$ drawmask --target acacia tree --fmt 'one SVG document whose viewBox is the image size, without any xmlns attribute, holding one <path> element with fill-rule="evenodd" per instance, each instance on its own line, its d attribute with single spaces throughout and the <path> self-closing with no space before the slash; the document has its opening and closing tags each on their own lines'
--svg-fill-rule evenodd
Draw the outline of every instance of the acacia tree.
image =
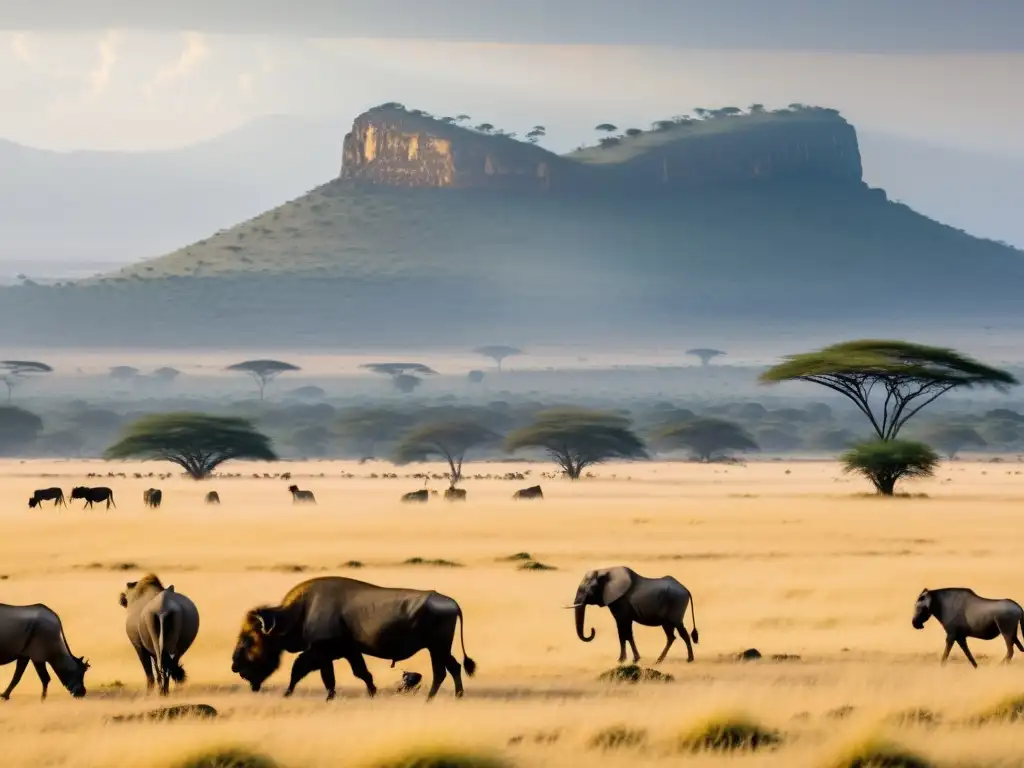
<svg viewBox="0 0 1024 768">
<path fill-rule="evenodd" d="M 397 464 L 425 461 L 432 457 L 441 457 L 449 463 L 450 471 L 450 487 L 454 488 L 461 479 L 463 461 L 468 450 L 501 439 L 498 434 L 480 424 L 470 420 L 424 424 L 413 429 L 401 439 L 394 452 L 394 459 Z"/>
<path fill-rule="evenodd" d="M 20 454 L 36 441 L 43 427 L 43 422 L 39 416 L 26 410 L 12 406 L 0 406 L 0 455 L 10 456 Z"/>
<path fill-rule="evenodd" d="M 927 442 L 939 449 L 951 460 L 955 458 L 956 454 L 964 448 L 969 446 L 983 448 L 988 444 L 974 428 L 964 424 L 943 424 L 933 427 L 926 435 Z"/>
<path fill-rule="evenodd" d="M 758 445 L 742 426 L 727 420 L 707 417 L 695 419 L 667 426 L 657 431 L 655 436 L 656 442 L 667 447 L 685 447 L 692 451 L 696 458 L 703 462 L 710 462 L 715 455 L 728 451 L 737 451 L 758 450 Z"/>
<path fill-rule="evenodd" d="M 786 361 L 767 370 L 760 377 L 761 383 L 772 384 L 784 381 L 806 381 L 824 386 L 850 399 L 868 419 L 880 441 L 893 440 L 908 421 L 924 407 L 945 393 L 957 388 L 991 386 L 1002 392 L 1019 381 L 1008 372 L 987 366 L 953 350 L 894 340 L 859 340 L 835 344 L 816 352 L 787 356 Z"/>
<path fill-rule="evenodd" d="M 39 361 L 5 360 L 0 362 L 0 378 L 7 387 L 7 402 L 11 401 L 14 388 L 29 376 L 49 373 L 53 372 L 53 367 Z"/>
<path fill-rule="evenodd" d="M 559 465 L 570 479 L 577 481 L 586 467 L 611 459 L 634 459 L 647 458 L 647 452 L 642 441 L 631 429 L 629 420 L 619 415 L 606 412 L 575 408 L 559 408 L 539 412 L 530 425 L 514 431 L 505 439 L 505 449 L 511 452 L 527 448 L 543 448 Z"/>
<path fill-rule="evenodd" d="M 264 400 L 264 392 L 268 383 L 282 373 L 301 370 L 299 367 L 286 362 L 266 359 L 245 361 L 228 366 L 226 370 L 246 373 L 255 380 L 259 389 L 260 400 Z"/>
<path fill-rule="evenodd" d="M 485 345 L 474 349 L 473 352 L 478 355 L 492 359 L 496 362 L 498 370 L 501 371 L 503 360 L 509 357 L 523 355 L 523 351 L 516 347 L 505 345 Z"/>
<path fill-rule="evenodd" d="M 397 362 L 393 363 L 373 363 L 361 365 L 361 368 L 378 374 L 390 376 L 393 384 L 400 392 L 407 394 L 412 392 L 422 383 L 422 379 L 417 375 L 436 375 L 436 371 L 425 365 L 417 363 L 408 363 Z"/>
<path fill-rule="evenodd" d="M 712 359 L 726 355 L 726 352 L 710 348 L 696 348 L 694 349 L 687 350 L 685 354 L 697 357 L 700 359 L 702 366 L 707 366 Z"/>
<path fill-rule="evenodd" d="M 116 380 L 123 381 L 133 380 L 140 373 L 139 369 L 132 366 L 115 366 L 109 369 L 109 377 Z"/>
<path fill-rule="evenodd" d="M 880 495 L 893 496 L 897 482 L 901 480 L 931 477 L 940 458 L 931 447 L 919 442 L 904 440 L 884 440 L 878 439 L 858 444 L 842 454 L 841 459 L 846 473 L 858 473 L 869 479 Z"/>
<path fill-rule="evenodd" d="M 387 443 L 397 440 L 412 423 L 411 415 L 396 410 L 383 408 L 358 408 L 343 413 L 336 427 L 337 434 L 345 439 L 359 444 L 365 458 L 373 458 L 378 443 Z"/>
<path fill-rule="evenodd" d="M 164 383 L 168 383 L 174 380 L 180 375 L 180 371 L 172 367 L 160 367 L 151 374 L 154 379 Z"/>
<path fill-rule="evenodd" d="M 108 448 L 104 455 L 108 459 L 122 459 L 163 460 L 172 462 L 182 467 L 191 478 L 198 480 L 206 478 L 223 462 L 236 459 L 275 461 L 278 457 L 272 449 L 270 439 L 256 429 L 249 420 L 236 417 L 227 417 L 188 412 L 145 415 L 127 427 L 119 441 Z"/>
</svg>

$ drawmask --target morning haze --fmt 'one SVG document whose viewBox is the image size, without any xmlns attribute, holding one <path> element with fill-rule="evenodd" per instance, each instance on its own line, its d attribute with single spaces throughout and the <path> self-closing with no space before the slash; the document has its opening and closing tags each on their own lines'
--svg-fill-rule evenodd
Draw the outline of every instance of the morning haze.
<svg viewBox="0 0 1024 768">
<path fill-rule="evenodd" d="M 492 2 L 96 2 L 0 3 L 0 555 L 0 732 L 9 766 L 115 767 L 130 759 L 143 768 L 444 768 L 519 768 L 732 763 L 831 767 L 1005 765 L 1020 751 L 1011 727 L 1024 706 L 1014 650 L 1022 650 L 1024 579 L 1011 530 L 1021 502 L 1020 455 L 1024 450 L 1020 287 L 1024 281 L 1020 200 L 1020 4 L 752 2 Z"/>
</svg>

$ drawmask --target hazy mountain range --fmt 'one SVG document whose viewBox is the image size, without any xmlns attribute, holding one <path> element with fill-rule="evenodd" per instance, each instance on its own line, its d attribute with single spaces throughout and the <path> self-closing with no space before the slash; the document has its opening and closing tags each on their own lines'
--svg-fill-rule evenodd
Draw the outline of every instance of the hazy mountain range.
<svg viewBox="0 0 1024 768">
<path fill-rule="evenodd" d="M 169 252 L 262 213 L 335 177 L 340 169 L 342 140 L 351 118 L 267 116 L 220 137 L 178 150 L 143 153 L 85 152 L 57 153 L 0 141 L 0 217 L 0 281 L 6 282 L 19 273 L 36 278 L 85 276 L 123 264 Z M 858 131 L 866 181 L 927 216 L 975 235 L 1024 247 L 1024 223 L 1016 209 L 1024 177 L 1024 158 L 1010 158 L 930 145 L 883 133 Z"/>
</svg>

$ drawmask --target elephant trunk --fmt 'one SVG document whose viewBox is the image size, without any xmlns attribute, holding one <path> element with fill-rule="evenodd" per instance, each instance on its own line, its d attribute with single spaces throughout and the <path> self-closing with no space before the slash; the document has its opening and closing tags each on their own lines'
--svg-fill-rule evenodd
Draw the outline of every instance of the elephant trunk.
<svg viewBox="0 0 1024 768">
<path fill-rule="evenodd" d="M 585 636 L 583 633 L 584 620 L 586 608 L 586 604 L 579 600 L 575 603 L 575 621 L 577 634 L 580 640 L 586 642 L 590 642 L 594 639 L 596 632 L 594 628 L 591 628 L 589 636 Z"/>
</svg>

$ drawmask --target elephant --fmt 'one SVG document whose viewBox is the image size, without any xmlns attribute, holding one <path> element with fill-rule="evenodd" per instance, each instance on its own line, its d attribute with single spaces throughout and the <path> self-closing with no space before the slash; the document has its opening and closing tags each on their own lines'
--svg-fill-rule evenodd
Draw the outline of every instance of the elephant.
<svg viewBox="0 0 1024 768">
<path fill-rule="evenodd" d="M 946 631 L 946 644 L 940 663 L 945 664 L 955 641 L 974 668 L 978 666 L 967 645 L 967 638 L 990 640 L 1002 635 L 1007 651 L 1002 663 L 1010 662 L 1014 653 L 1014 646 L 1024 652 L 1024 648 L 1017 636 L 1018 625 L 1024 631 L 1024 610 L 1017 602 L 1007 599 L 993 599 L 980 597 L 973 590 L 966 588 L 945 588 L 934 590 L 924 589 L 916 600 L 912 625 L 917 630 L 922 630 L 928 619 L 934 616 Z"/>
<path fill-rule="evenodd" d="M 619 566 L 586 572 L 579 586 L 573 604 L 567 607 L 575 610 L 576 633 L 581 641 L 591 642 L 597 633 L 591 628 L 589 637 L 583 634 L 586 605 L 608 606 L 617 625 L 620 647 L 619 664 L 626 660 L 626 642 L 631 646 L 634 664 L 641 659 L 633 638 L 632 626 L 634 622 L 646 626 L 661 626 L 666 634 L 667 642 L 656 663 L 662 662 L 673 643 L 677 632 L 687 646 L 688 662 L 694 661 L 691 637 L 684 624 L 685 612 L 689 604 L 693 625 L 692 642 L 697 643 L 699 638 L 691 592 L 673 577 L 650 578 L 641 576 L 628 567 Z"/>
</svg>

